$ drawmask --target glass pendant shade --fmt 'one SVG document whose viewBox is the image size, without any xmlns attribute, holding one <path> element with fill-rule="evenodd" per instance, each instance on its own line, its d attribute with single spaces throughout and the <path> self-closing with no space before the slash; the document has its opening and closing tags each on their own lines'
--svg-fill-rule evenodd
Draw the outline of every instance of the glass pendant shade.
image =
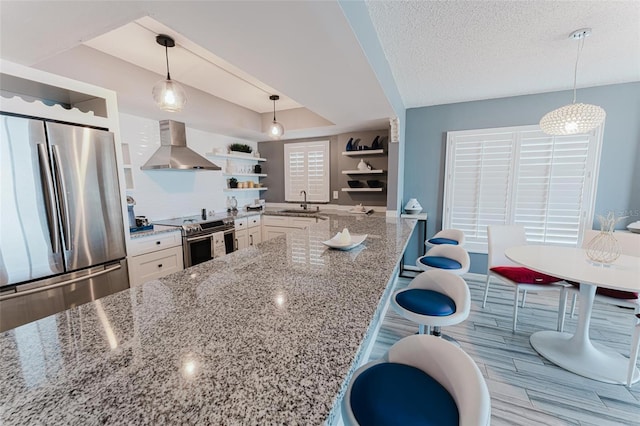
<svg viewBox="0 0 640 426">
<path fill-rule="evenodd" d="M 278 95 L 272 95 L 268 98 L 273 101 L 273 120 L 269 127 L 268 132 L 271 139 L 277 140 L 282 137 L 284 133 L 284 129 L 283 125 L 276 121 L 275 106 L 275 102 L 280 99 Z"/>
<path fill-rule="evenodd" d="M 159 80 L 154 86 L 152 92 L 153 98 L 160 109 L 171 112 L 181 112 L 186 102 L 186 94 L 182 86 L 169 78 L 170 79 Z"/>
<path fill-rule="evenodd" d="M 551 135 L 567 135 L 580 134 L 589 132 L 602 124 L 606 117 L 606 113 L 604 109 L 598 106 L 589 104 L 576 103 L 576 89 L 578 66 L 581 51 L 584 45 L 584 39 L 591 35 L 591 28 L 584 28 L 575 31 L 570 34 L 569 38 L 580 42 L 578 49 L 574 70 L 573 93 L 573 103 L 554 110 L 544 115 L 539 123 L 541 130 L 545 133 Z"/>
<path fill-rule="evenodd" d="M 543 132 L 552 135 L 568 135 L 586 133 L 601 125 L 605 119 L 606 113 L 604 109 L 596 105 L 577 103 L 573 103 L 554 110 L 546 114 L 540 121 L 540 126 Z"/>
<path fill-rule="evenodd" d="M 284 133 L 284 130 L 283 125 L 274 120 L 271 124 L 269 128 L 269 137 L 275 140 L 280 139 Z"/>
</svg>

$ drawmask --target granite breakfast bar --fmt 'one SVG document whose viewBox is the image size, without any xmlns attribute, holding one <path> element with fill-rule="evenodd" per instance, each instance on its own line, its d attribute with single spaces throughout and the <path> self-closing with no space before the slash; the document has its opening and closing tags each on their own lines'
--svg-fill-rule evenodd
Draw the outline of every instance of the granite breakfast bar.
<svg viewBox="0 0 640 426">
<path fill-rule="evenodd" d="M 249 248 L 0 334 L 0 424 L 315 424 L 332 423 L 338 411 L 340 398 L 348 378 L 362 360 L 364 344 L 372 331 L 416 220 L 335 213 L 308 228 Z M 329 250 L 320 243 L 346 227 L 353 234 L 369 234 L 365 242 L 351 251 Z"/>
</svg>

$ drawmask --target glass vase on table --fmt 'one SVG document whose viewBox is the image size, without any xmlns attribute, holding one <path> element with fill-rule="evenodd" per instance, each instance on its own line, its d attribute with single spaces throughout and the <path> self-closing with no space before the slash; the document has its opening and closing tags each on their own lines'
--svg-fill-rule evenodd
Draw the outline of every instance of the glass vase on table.
<svg viewBox="0 0 640 426">
<path fill-rule="evenodd" d="M 597 264 L 608 265 L 618 259 L 621 253 L 621 248 L 619 243 L 613 234 L 615 226 L 619 221 L 626 217 L 616 217 L 613 212 L 609 212 L 606 217 L 598 214 L 598 219 L 600 223 L 601 232 L 592 239 L 586 246 L 586 253 L 590 260 Z"/>
</svg>

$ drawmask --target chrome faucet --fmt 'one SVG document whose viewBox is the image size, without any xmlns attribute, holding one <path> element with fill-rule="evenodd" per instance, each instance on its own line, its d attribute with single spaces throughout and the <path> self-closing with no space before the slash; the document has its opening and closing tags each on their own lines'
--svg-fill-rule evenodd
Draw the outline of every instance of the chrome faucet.
<svg viewBox="0 0 640 426">
<path fill-rule="evenodd" d="M 303 189 L 300 193 L 300 195 L 304 195 L 304 200 L 302 204 L 300 206 L 305 210 L 309 209 L 308 208 L 307 196 L 307 192 L 304 190 Z"/>
</svg>

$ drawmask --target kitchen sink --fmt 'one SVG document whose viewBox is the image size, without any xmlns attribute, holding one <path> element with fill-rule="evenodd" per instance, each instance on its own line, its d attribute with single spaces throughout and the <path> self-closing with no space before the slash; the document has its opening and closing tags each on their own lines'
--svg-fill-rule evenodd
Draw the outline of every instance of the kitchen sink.
<svg viewBox="0 0 640 426">
<path fill-rule="evenodd" d="M 279 210 L 280 213 L 286 213 L 301 214 L 314 215 L 320 213 L 320 211 L 315 209 L 306 209 L 308 210 L 300 209 L 286 209 L 282 210 Z"/>
</svg>

